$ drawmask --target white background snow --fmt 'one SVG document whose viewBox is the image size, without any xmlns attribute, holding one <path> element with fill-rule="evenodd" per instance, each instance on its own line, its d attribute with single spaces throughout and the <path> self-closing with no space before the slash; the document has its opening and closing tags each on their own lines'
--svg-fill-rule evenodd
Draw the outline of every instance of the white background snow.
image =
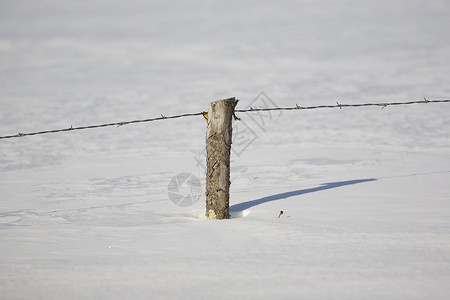
<svg viewBox="0 0 450 300">
<path fill-rule="evenodd" d="M 236 140 L 232 157 L 232 220 L 210 221 L 204 217 L 204 188 L 198 203 L 182 209 L 169 202 L 167 184 L 176 173 L 189 172 L 204 180 L 203 168 L 195 159 L 204 159 L 206 123 L 201 116 L 109 128 L 0 140 L 0 298 L 5 299 L 444 299 L 450 298 L 450 104 L 441 104 L 300 111 L 267 114 L 262 127 L 258 115 L 240 114 L 235 129 L 248 125 L 257 136 L 246 149 Z M 234 96 L 239 98 L 238 110 L 248 107 L 263 90 L 276 106 L 325 105 L 433 99 L 448 99 L 450 94 L 450 4 L 447 0 L 313 1 L 100 1 L 0 0 L 0 135 L 114 122 L 204 111 L 211 101 Z"/>
</svg>

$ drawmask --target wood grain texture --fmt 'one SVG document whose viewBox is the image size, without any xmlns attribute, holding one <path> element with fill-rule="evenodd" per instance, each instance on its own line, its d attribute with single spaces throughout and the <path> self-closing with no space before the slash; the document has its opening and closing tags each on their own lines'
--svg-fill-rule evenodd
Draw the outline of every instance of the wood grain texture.
<svg viewBox="0 0 450 300">
<path fill-rule="evenodd" d="M 208 125 L 206 137 L 207 166 L 206 185 L 206 216 L 211 219 L 230 219 L 229 208 L 230 172 L 230 153 L 232 141 L 232 119 L 235 107 L 238 101 L 233 97 L 228 99 L 220 100 L 210 103 L 208 113 Z"/>
</svg>

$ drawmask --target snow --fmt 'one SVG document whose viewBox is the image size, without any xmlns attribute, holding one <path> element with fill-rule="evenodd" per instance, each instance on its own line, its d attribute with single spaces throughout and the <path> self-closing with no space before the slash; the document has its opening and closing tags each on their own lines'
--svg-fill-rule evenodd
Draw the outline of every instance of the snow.
<svg viewBox="0 0 450 300">
<path fill-rule="evenodd" d="M 204 189 L 195 205 L 179 208 L 168 199 L 168 184 L 179 173 L 192 173 L 204 183 L 204 155 L 206 124 L 202 116 L 99 129 L 0 140 L 0 292 L 2 299 L 275 299 L 448 299 L 450 295 L 450 151 L 449 103 L 402 106 L 275 112 L 268 114 L 239 114 L 241 121 L 235 122 L 231 172 L 231 220 L 213 221 L 205 219 Z M 271 102 L 277 106 L 344 104 L 449 98 L 449 1 L 327 1 L 126 1 L 5 1 L 0 2 L 0 136 L 28 132 L 205 111 L 211 101 L 235 96 L 239 98 L 238 110 Z"/>
</svg>

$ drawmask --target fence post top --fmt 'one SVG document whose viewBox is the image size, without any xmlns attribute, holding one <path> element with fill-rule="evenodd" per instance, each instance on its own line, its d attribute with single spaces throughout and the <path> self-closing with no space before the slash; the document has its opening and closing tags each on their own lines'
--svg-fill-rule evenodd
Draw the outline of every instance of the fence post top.
<svg viewBox="0 0 450 300">
<path fill-rule="evenodd" d="M 237 97 L 232 97 L 230 98 L 229 98 L 218 100 L 211 102 L 211 104 L 215 104 L 219 102 L 223 102 L 234 101 L 237 103 L 239 100 L 235 98 Z"/>
</svg>

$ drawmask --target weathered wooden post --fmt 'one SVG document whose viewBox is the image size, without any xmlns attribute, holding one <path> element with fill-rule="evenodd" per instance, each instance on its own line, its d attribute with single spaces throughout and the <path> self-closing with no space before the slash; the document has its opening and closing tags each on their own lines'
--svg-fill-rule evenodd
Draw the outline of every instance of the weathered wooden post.
<svg viewBox="0 0 450 300">
<path fill-rule="evenodd" d="M 238 100 L 233 97 L 228 99 L 220 100 L 210 103 L 208 113 L 208 122 L 206 138 L 207 165 L 206 184 L 206 217 L 210 219 L 230 219 L 229 207 L 230 171 L 230 154 L 232 139 L 232 118 L 234 114 L 234 110 Z"/>
</svg>

